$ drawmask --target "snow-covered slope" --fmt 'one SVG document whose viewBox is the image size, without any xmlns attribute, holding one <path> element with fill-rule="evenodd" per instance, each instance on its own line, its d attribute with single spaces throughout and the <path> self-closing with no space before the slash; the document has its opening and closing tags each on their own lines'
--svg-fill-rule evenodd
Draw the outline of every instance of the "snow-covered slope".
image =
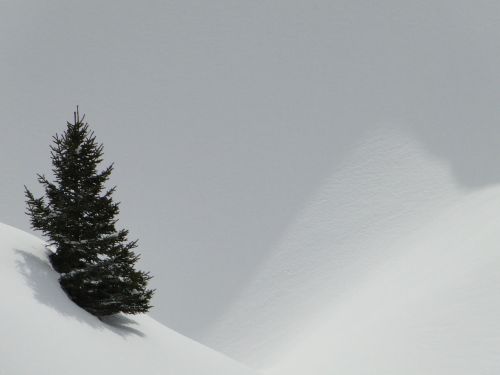
<svg viewBox="0 0 500 375">
<path fill-rule="evenodd" d="M 345 285 L 348 292 L 337 298 L 325 301 L 323 308 L 304 322 L 298 335 L 269 373 L 283 375 L 313 373 L 317 375 L 328 374 L 412 374 L 439 375 L 500 374 L 500 246 L 500 189 L 494 188 L 469 195 L 433 219 L 396 246 L 405 249 L 368 268 L 361 278 L 352 280 L 353 285 Z"/>
<path fill-rule="evenodd" d="M 447 165 L 428 153 L 410 134 L 389 129 L 362 139 L 351 154 L 314 195 L 235 302 L 220 318 L 202 341 L 270 375 L 312 374 L 317 375 L 344 374 L 432 374 L 441 375 L 500 374 L 500 230 L 500 187 L 469 191 L 458 187 Z"/>
<path fill-rule="evenodd" d="M 236 362 L 169 329 L 147 316 L 128 317 L 123 315 L 108 319 L 106 323 L 101 322 L 72 303 L 61 290 L 57 281 L 57 274 L 50 268 L 42 242 L 37 238 L 6 225 L 0 224 L 0 294 L 2 298 L 2 306 L 0 310 L 0 374 L 13 375 L 68 375 L 111 374 L 212 375 L 250 375 L 255 373 Z"/>
</svg>

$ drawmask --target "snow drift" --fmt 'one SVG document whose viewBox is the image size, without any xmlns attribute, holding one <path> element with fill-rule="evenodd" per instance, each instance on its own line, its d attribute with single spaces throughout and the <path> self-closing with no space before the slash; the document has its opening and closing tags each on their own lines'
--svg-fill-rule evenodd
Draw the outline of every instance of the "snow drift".
<svg viewBox="0 0 500 375">
<path fill-rule="evenodd" d="M 219 374 L 249 375 L 254 373 L 236 362 L 169 329 L 145 315 L 134 317 L 119 315 L 107 318 L 105 322 L 100 321 L 71 302 L 59 287 L 56 274 L 50 267 L 42 241 L 30 235 L 6 225 L 0 224 L 0 287 L 3 300 L 0 312 L 0 373 L 12 375 L 37 374 L 41 375 L 140 374 L 182 375 Z"/>
<path fill-rule="evenodd" d="M 500 216 L 500 188 L 494 187 L 469 192 L 457 186 L 448 166 L 428 153 L 410 134 L 390 129 L 362 139 L 351 154 L 314 195 L 239 297 L 201 341 L 265 373 L 280 375 L 311 374 L 317 375 L 342 374 L 492 374 L 500 372 Z"/>
<path fill-rule="evenodd" d="M 406 244 L 396 244 L 405 251 L 396 252 L 381 263 L 368 268 L 363 276 L 346 287 L 348 293 L 326 302 L 323 309 L 305 323 L 293 344 L 288 345 L 287 351 L 269 373 L 290 375 L 307 373 L 322 374 L 436 374 L 495 374 L 500 372 L 500 322 L 498 318 L 500 311 L 500 189 L 496 188 L 472 194 L 449 208 L 407 238 Z"/>
</svg>

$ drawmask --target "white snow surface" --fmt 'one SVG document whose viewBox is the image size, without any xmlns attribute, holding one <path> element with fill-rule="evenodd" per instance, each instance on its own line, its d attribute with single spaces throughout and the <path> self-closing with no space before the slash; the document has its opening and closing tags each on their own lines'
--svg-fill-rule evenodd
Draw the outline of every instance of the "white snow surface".
<svg viewBox="0 0 500 375">
<path fill-rule="evenodd" d="M 254 372 L 221 354 L 179 334 L 145 315 L 135 317 L 119 315 L 107 319 L 105 324 L 71 302 L 59 287 L 56 273 L 50 268 L 43 242 L 35 237 L 7 225 L 0 224 L 0 285 L 3 302 L 0 311 L 0 375 L 87 375 L 91 374 L 206 375 L 221 374 L 250 375 Z"/>
<path fill-rule="evenodd" d="M 447 165 L 427 152 L 410 134 L 391 130 L 373 134 L 364 139 L 310 200 L 234 303 L 223 314 L 201 341 L 267 374 L 278 375 L 312 374 L 317 375 L 343 374 L 434 374 L 439 375 L 500 374 L 500 215 L 500 188 L 496 186 L 470 191 L 459 187 Z"/>
<path fill-rule="evenodd" d="M 283 356 L 269 373 L 276 374 L 427 374 L 500 374 L 500 272 L 500 190 L 497 188 L 472 194 L 446 210 L 407 238 L 405 243 L 387 244 L 394 253 L 382 261 L 365 268 L 363 274 L 344 280 L 346 293 L 327 300 L 322 309 L 308 319 Z"/>
<path fill-rule="evenodd" d="M 460 187 L 448 165 L 424 149 L 412 135 L 389 128 L 375 132 L 360 141 L 350 154 L 311 197 L 232 304 L 226 308 L 201 340 L 212 350 L 169 329 L 147 316 L 118 316 L 103 323 L 74 305 L 59 288 L 56 273 L 50 268 L 42 241 L 9 226 L 0 225 L 0 284 L 5 302 L 0 312 L 0 374 L 110 374 L 241 375 L 261 373 L 271 375 L 391 374 L 426 375 L 500 374 L 500 187 L 495 185 L 475 190 Z M 228 358 L 220 351 L 245 365 Z"/>
</svg>

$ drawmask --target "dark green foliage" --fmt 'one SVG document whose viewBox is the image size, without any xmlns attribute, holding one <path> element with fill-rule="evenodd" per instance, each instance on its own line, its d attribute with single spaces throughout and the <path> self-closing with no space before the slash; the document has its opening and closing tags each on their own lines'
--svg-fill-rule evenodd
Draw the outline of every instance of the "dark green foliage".
<svg viewBox="0 0 500 375">
<path fill-rule="evenodd" d="M 136 241 L 127 241 L 128 230 L 115 228 L 119 211 L 119 204 L 113 202 L 112 197 L 115 188 L 105 190 L 105 185 L 113 169 L 112 165 L 99 172 L 98 167 L 102 161 L 103 145 L 97 143 L 94 134 L 76 111 L 74 124 L 68 122 L 65 133 L 53 137 L 54 143 L 51 147 L 51 157 L 53 166 L 54 182 L 50 182 L 44 175 L 38 175 L 38 180 L 45 190 L 45 195 L 37 199 L 26 187 L 27 211 L 33 228 L 42 231 L 55 251 L 51 256 L 51 261 L 55 270 L 61 274 L 59 281 L 63 289 L 72 300 L 87 311 L 97 316 L 102 316 L 122 312 L 132 314 L 147 312 L 151 307 L 149 303 L 154 291 L 147 289 L 147 282 L 151 278 L 148 273 L 135 270 L 134 266 L 139 257 L 131 251 L 136 247 Z"/>
</svg>

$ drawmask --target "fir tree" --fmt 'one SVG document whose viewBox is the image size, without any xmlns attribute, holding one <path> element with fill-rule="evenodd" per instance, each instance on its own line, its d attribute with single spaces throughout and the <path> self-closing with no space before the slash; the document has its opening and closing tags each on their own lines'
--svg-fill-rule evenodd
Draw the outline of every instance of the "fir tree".
<svg viewBox="0 0 500 375">
<path fill-rule="evenodd" d="M 51 148 L 54 182 L 49 181 L 44 175 L 38 175 L 38 181 L 45 190 L 44 196 L 37 198 L 25 187 L 27 213 L 30 217 L 32 228 L 41 231 L 48 238 L 48 242 L 55 250 L 49 258 L 55 270 L 61 274 L 59 280 L 63 289 L 74 302 L 89 312 L 97 316 L 111 315 L 120 312 L 134 314 L 147 312 L 151 307 L 149 303 L 154 291 L 147 288 L 147 282 L 151 278 L 148 273 L 135 270 L 134 266 L 139 257 L 132 252 L 138 241 L 127 241 L 128 231 L 124 229 L 117 230 L 115 226 L 120 204 L 113 202 L 112 197 L 115 187 L 106 190 L 105 185 L 113 169 L 113 164 L 98 172 L 103 154 L 103 145 L 96 142 L 95 136 L 82 116 L 81 120 L 77 110 L 74 116 L 74 123 L 68 122 L 65 132 L 61 135 L 55 134 Z"/>
</svg>

